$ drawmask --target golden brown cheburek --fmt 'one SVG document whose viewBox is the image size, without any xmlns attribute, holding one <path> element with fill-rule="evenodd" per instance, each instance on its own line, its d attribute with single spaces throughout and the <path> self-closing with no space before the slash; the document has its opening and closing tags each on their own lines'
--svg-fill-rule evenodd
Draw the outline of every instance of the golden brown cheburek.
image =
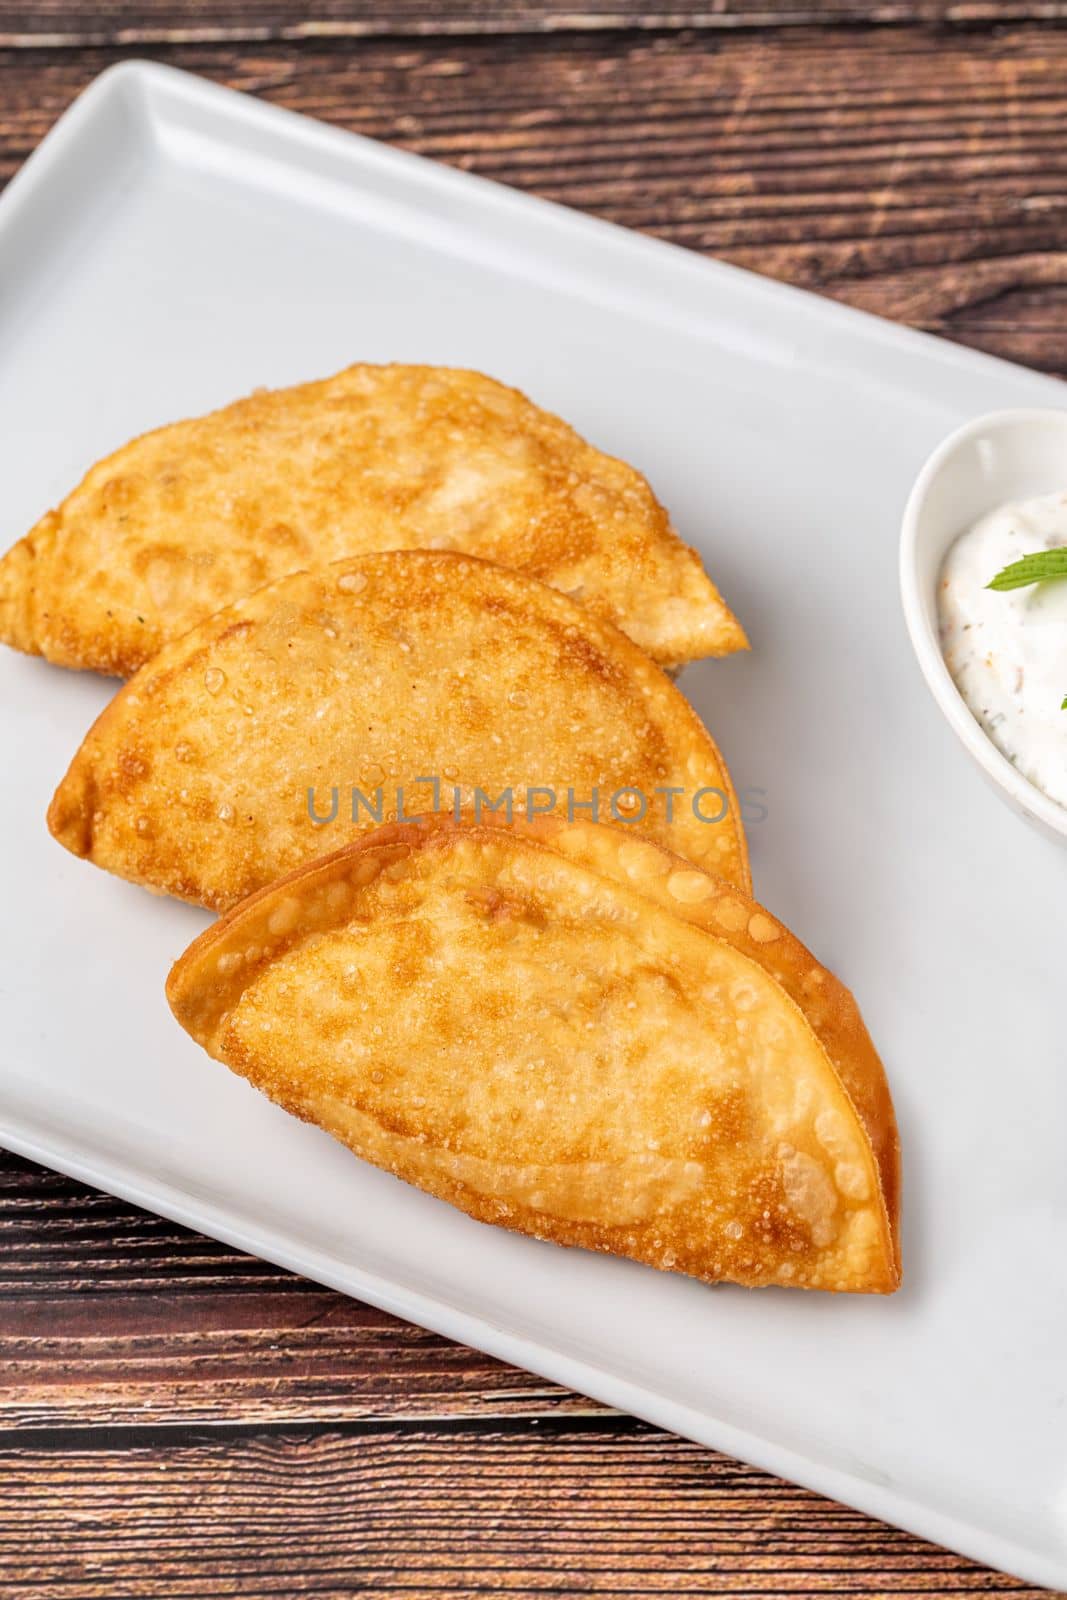
<svg viewBox="0 0 1067 1600">
<path fill-rule="evenodd" d="M 366 552 L 417 547 L 456 549 L 522 570 L 580 600 L 594 615 L 617 625 L 665 667 L 746 648 L 744 633 L 640 474 L 584 442 L 571 428 L 512 389 L 475 372 L 422 366 L 356 365 L 326 380 L 250 396 L 207 416 L 174 424 L 139 437 L 93 467 L 79 486 L 0 561 L 0 640 L 58 663 L 127 677 L 172 640 L 232 601 L 284 575 Z"/>
<path fill-rule="evenodd" d="M 695 868 L 692 863 L 628 828 L 550 815 L 529 818 L 516 812 L 509 827 L 513 831 L 558 852 L 584 868 L 623 883 L 678 916 L 722 939 L 764 968 L 800 1010 L 822 1046 L 854 1106 L 872 1145 L 899 1269 L 900 1149 L 895 1113 L 884 1069 L 852 993 L 777 918 L 727 881 Z M 418 826 L 447 831 L 456 825 L 448 815 L 436 814 L 419 818 Z M 390 836 L 384 827 L 375 835 L 383 844 Z M 499 826 L 490 817 L 481 828 Z"/>
<path fill-rule="evenodd" d="M 563 807 L 625 801 L 647 806 L 646 832 L 746 889 L 749 869 L 738 807 L 724 762 L 699 719 L 668 678 L 624 635 L 541 582 L 458 554 L 408 551 L 369 556 L 280 580 L 218 614 L 170 645 L 120 690 L 83 742 L 49 807 L 49 828 L 68 850 L 136 883 L 220 910 L 382 819 L 432 808 L 434 778 L 443 805 L 502 801 L 510 789 L 520 808 L 532 789 Z M 335 819 L 319 827 L 310 815 L 309 792 L 317 815 Z"/>
<path fill-rule="evenodd" d="M 654 867 L 625 834 L 556 849 L 516 827 L 411 826 L 384 830 L 303 868 L 248 900 L 197 940 L 173 968 L 166 991 L 176 1017 L 203 1047 L 292 1112 L 325 1128 L 361 1156 L 478 1218 L 560 1243 L 589 1247 L 712 1281 L 887 1293 L 899 1285 L 895 1188 L 887 1201 L 883 1170 L 895 1169 L 895 1131 L 884 1081 L 866 1096 L 872 1104 L 884 1096 L 894 1154 L 884 1169 L 856 1104 L 855 1083 L 882 1072 L 872 1048 L 850 1058 L 851 1094 L 830 1055 L 864 1032 L 840 998 L 823 1017 L 823 1039 L 772 969 L 775 962 L 803 982 L 817 966 L 781 929 L 767 939 L 762 909 L 729 892 L 748 921 L 715 918 L 715 889 L 700 902 L 688 863 Z"/>
</svg>

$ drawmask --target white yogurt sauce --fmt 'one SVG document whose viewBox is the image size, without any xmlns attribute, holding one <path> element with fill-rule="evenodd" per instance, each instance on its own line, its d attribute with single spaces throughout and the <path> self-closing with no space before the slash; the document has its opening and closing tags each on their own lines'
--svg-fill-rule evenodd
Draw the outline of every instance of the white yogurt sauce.
<svg viewBox="0 0 1067 1600">
<path fill-rule="evenodd" d="M 1051 798 L 1067 808 L 1067 710 L 1060 709 L 1067 692 L 1067 579 L 1060 578 L 1001 593 L 986 587 L 1005 566 L 1032 552 L 1067 546 L 1067 492 L 1004 505 L 985 516 L 956 540 L 944 560 L 938 591 L 941 644 L 946 663 L 966 703 L 989 737 L 1027 779 Z"/>
</svg>

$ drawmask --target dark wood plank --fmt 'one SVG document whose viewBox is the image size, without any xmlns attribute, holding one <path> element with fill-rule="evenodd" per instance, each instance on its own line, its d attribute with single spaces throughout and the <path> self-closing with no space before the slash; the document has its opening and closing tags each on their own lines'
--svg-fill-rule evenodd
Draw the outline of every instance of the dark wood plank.
<svg viewBox="0 0 1067 1600">
<path fill-rule="evenodd" d="M 14 1157 L 0 1158 L 0 1436 L 12 1429 L 153 1425 L 174 1421 L 237 1424 L 338 1423 L 377 1417 L 498 1418 L 604 1412 L 589 1401 L 244 1255 Z"/>
<path fill-rule="evenodd" d="M 713 33 L 820 26 L 897 26 L 920 21 L 946 29 L 999 25 L 1029 21 L 1048 24 L 1067 17 L 1066 0 L 709 0 L 704 4 L 643 4 L 641 0 L 514 0 L 353 0 L 319 0 L 298 8 L 283 0 L 107 0 L 90 8 L 77 0 L 0 0 L 0 46 L 15 48 L 275 41 L 296 42 L 327 39 L 484 37 L 488 35 L 583 34 L 624 31 L 673 32 L 682 29 Z"/>
<path fill-rule="evenodd" d="M 171 1293 L 204 1298 L 215 1292 L 282 1295 L 299 1281 L 280 1269 L 249 1257 L 7 1153 L 0 1160 L 0 1298 L 9 1319 L 24 1300 L 33 1305 L 56 1299 L 67 1305 L 88 1289 L 101 1304 L 109 1298 Z"/>
<path fill-rule="evenodd" d="M 904 27 L 899 30 L 714 38 L 707 35 L 502 38 L 435 43 L 370 40 L 351 46 L 168 49 L 153 54 L 276 102 L 711 254 L 1057 373 L 1067 372 L 1067 320 L 1061 314 L 1067 275 L 1067 30 L 1020 29 L 955 39 Z M 80 88 L 117 53 L 0 53 L 0 178 L 10 175 Z"/>
<path fill-rule="evenodd" d="M 534 1417 L 540 1419 L 603 1413 L 593 1402 L 343 1298 L 294 1280 L 297 1291 L 275 1299 L 216 1295 L 192 1304 L 173 1292 L 149 1306 L 110 1299 L 106 1307 L 72 1308 L 61 1302 L 39 1302 L 15 1315 L 0 1303 L 0 1442 L 7 1431 L 163 1426 L 175 1423 L 238 1426 L 335 1425 L 385 1417 L 432 1417 L 440 1421 Z"/>
<path fill-rule="evenodd" d="M 255 1597 L 404 1592 L 410 1596 L 457 1594 L 761 1595 L 1035 1595 L 1024 1586 L 716 1454 L 627 1422 L 580 1429 L 439 1432 L 417 1429 L 348 1435 L 260 1437 L 194 1444 L 160 1440 L 91 1449 L 67 1439 L 58 1452 L 27 1448 L 0 1458 L 0 1572 L 21 1574 L 19 1595 L 39 1600 L 118 1600 L 119 1596 Z"/>
<path fill-rule="evenodd" d="M 663 1594 L 1013 1595 L 1037 1600 L 1037 1591 L 718 1454 L 650 1429 L 523 1373 L 233 1252 L 11 1155 L 0 1155 L 0 1593 L 49 1597 L 341 1595 L 358 1591 Z"/>
</svg>

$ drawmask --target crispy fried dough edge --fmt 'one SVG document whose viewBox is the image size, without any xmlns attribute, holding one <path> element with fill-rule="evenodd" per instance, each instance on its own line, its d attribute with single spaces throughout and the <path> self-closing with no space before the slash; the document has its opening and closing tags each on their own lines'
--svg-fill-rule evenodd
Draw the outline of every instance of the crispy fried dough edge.
<svg viewBox="0 0 1067 1600">
<path fill-rule="evenodd" d="M 661 686 L 679 726 L 685 726 L 697 746 L 703 745 L 719 771 L 733 827 L 740 889 L 747 894 L 751 892 L 751 870 L 739 803 L 730 770 L 711 733 L 669 677 L 623 631 L 581 607 L 559 591 L 522 572 L 462 553 L 405 550 L 350 557 L 322 568 L 303 569 L 261 587 L 219 611 L 167 645 L 119 689 L 92 724 L 59 783 L 46 813 L 51 835 L 70 852 L 107 870 L 115 870 L 96 860 L 93 850 L 93 816 L 99 785 L 98 751 L 105 746 L 113 725 L 120 727 L 132 699 L 161 677 L 178 675 L 199 650 L 211 647 L 234 623 L 263 621 L 258 608 L 285 585 L 332 572 L 342 574 L 365 563 L 470 564 L 502 577 L 506 584 L 530 587 L 539 606 L 565 613 L 568 622 L 579 626 L 606 658 L 619 664 L 638 679 Z M 215 896 L 191 881 L 162 889 L 146 877 L 118 874 L 149 888 L 221 913 L 240 901 L 227 896 Z"/>
<path fill-rule="evenodd" d="M 99 790 L 99 773 L 95 758 L 98 747 L 106 740 L 111 723 L 121 718 L 126 695 L 144 674 L 147 678 L 159 660 L 157 655 L 124 684 L 94 719 L 55 790 L 45 813 L 46 826 L 53 839 L 77 858 L 86 860 L 101 870 L 113 871 L 94 858 L 94 828 Z M 204 902 L 193 884 L 175 885 L 164 890 L 145 877 L 113 873 L 153 893 L 164 894 L 187 903 L 218 911 L 228 908 Z M 174 647 L 166 645 L 161 655 Z M 186 636 L 173 643 L 180 646 Z"/>
<path fill-rule="evenodd" d="M 388 363 L 380 366 L 425 372 L 446 371 L 453 375 L 487 383 L 515 398 L 537 415 L 542 428 L 550 427 L 579 445 L 590 464 L 605 464 L 647 496 L 658 525 L 656 529 L 667 565 L 673 570 L 680 590 L 689 577 L 702 593 L 688 597 L 690 609 L 698 611 L 698 620 L 679 627 L 672 644 L 653 637 L 640 616 L 627 619 L 627 629 L 603 607 L 589 606 L 595 616 L 620 630 L 664 671 L 675 672 L 700 659 L 721 658 L 751 648 L 746 632 L 706 570 L 699 552 L 682 538 L 647 476 L 631 463 L 592 443 L 564 418 L 530 398 L 523 390 L 471 368 L 441 368 Z M 699 622 L 715 616 L 714 642 L 701 641 Z M 376 364 L 355 364 L 335 374 L 335 378 L 355 370 L 364 370 Z M 686 599 L 681 591 L 669 598 Z"/>
<path fill-rule="evenodd" d="M 59 514 L 53 510 L 48 512 L 0 558 L 0 642 L 25 654 L 46 659 L 54 665 L 94 671 L 106 676 L 122 677 L 128 675 L 143 646 L 143 635 L 132 655 L 129 639 L 115 635 L 106 639 L 85 632 L 76 619 L 48 610 L 48 593 L 62 526 Z"/>
<path fill-rule="evenodd" d="M 46 518 L 11 547 L 0 560 L 0 642 L 28 655 L 41 656 L 42 650 L 33 617 L 39 537 L 45 530 Z"/>
<path fill-rule="evenodd" d="M 643 874 L 624 872 L 609 875 L 675 915 L 727 943 L 762 966 L 799 1009 L 822 1048 L 866 1132 L 874 1152 L 898 1273 L 901 1267 L 900 1233 L 901 1163 L 898 1124 L 886 1073 L 854 995 L 774 914 L 728 881 L 692 863 L 661 842 L 608 823 L 570 823 L 551 814 L 531 819 L 516 814 L 515 829 L 565 855 L 557 841 L 590 833 L 613 837 L 619 846 L 638 842 L 660 858 L 664 866 L 655 885 Z M 672 896 L 667 885 L 675 872 L 685 875 L 695 872 L 716 886 L 708 897 L 688 901 Z M 786 974 L 806 972 L 810 984 L 814 979 L 815 994 L 804 994 L 801 982 L 789 982 L 772 956 L 787 952 Z M 726 927 L 716 916 L 717 906 L 732 911 L 743 901 L 743 922 Z M 588 870 L 606 877 L 603 866 L 590 855 L 579 852 L 574 858 Z M 423 820 L 433 826 L 450 826 L 451 818 L 429 817 Z M 491 818 L 484 826 L 503 831 Z"/>
<path fill-rule="evenodd" d="M 652 513 L 648 534 L 675 580 L 675 591 L 665 596 L 686 604 L 689 619 L 677 625 L 669 641 L 637 615 L 624 619 L 634 631 L 622 630 L 664 670 L 677 671 L 695 660 L 721 657 L 750 648 L 745 630 L 706 571 L 699 553 L 682 539 L 645 475 L 626 461 L 592 444 L 562 417 L 535 402 L 520 389 L 471 368 L 410 363 L 352 363 L 327 377 L 270 389 L 269 394 L 305 394 L 330 387 L 351 373 L 388 372 L 427 375 L 442 373 L 488 385 L 522 403 L 542 434 L 554 432 L 580 448 L 593 479 L 604 466 L 647 497 Z M 122 678 L 130 677 L 173 640 L 152 629 L 113 621 L 107 636 L 85 632 L 73 615 L 52 618 L 47 628 L 34 604 L 36 584 L 26 576 L 29 567 L 36 571 L 45 545 L 54 558 L 66 539 L 77 539 L 80 525 L 67 514 L 71 503 L 95 478 L 109 472 L 128 451 L 184 424 L 228 416 L 257 401 L 257 393 L 242 395 L 220 407 L 140 432 L 92 464 L 56 507 L 45 512 L 34 525 L 0 560 L 0 642 L 70 669 L 90 670 Z M 593 603 L 589 613 L 621 629 L 622 619 Z M 711 640 L 701 638 L 702 626 L 714 619 Z M 700 592 L 686 594 L 687 580 Z"/>
<path fill-rule="evenodd" d="M 412 824 L 440 832 L 465 831 L 473 825 L 488 833 L 515 832 L 579 863 L 584 869 L 636 891 L 661 908 L 703 930 L 757 962 L 790 998 L 818 1041 L 868 1137 L 874 1156 L 899 1279 L 902 1268 L 900 1235 L 901 1153 L 895 1110 L 885 1070 L 853 993 L 778 918 L 727 879 L 719 878 L 639 831 L 607 823 L 570 822 L 551 814 L 530 818 L 517 811 L 506 828 L 498 819 L 477 820 L 469 811 L 458 821 L 449 813 L 426 814 L 405 824 L 384 824 L 373 836 L 384 845 Z M 606 872 L 601 860 L 588 851 L 571 854 L 557 841 L 592 836 L 610 838 L 619 846 L 640 845 L 646 865 L 650 853 L 663 863 L 658 882 L 651 883 L 647 872 L 634 876 L 630 871 Z M 687 901 L 672 896 L 666 886 L 675 872 L 703 877 L 716 887 L 707 898 Z M 727 927 L 716 916 L 716 908 L 723 905 L 731 912 L 743 901 L 741 922 L 732 914 Z M 816 993 L 802 991 L 804 970 Z M 784 976 L 781 963 L 770 958 L 787 953 Z M 761 937 L 749 931 L 755 926 Z"/>
<path fill-rule="evenodd" d="M 894 1105 L 885 1070 L 853 993 L 776 916 L 728 880 L 716 876 L 638 830 L 601 822 L 570 822 L 551 813 L 531 818 L 516 810 L 508 827 L 494 817 L 482 820 L 468 812 L 457 822 L 450 813 L 429 813 L 406 824 L 384 824 L 373 836 L 387 845 L 393 831 L 414 825 L 442 833 L 468 831 L 472 825 L 487 833 L 514 832 L 576 862 L 585 869 L 639 893 L 659 907 L 705 931 L 757 962 L 791 999 L 817 1039 L 867 1135 L 875 1157 L 898 1275 L 901 1269 L 900 1222 L 901 1184 L 900 1140 Z M 663 864 L 654 882 L 646 869 L 635 876 L 631 870 L 606 871 L 601 859 L 588 850 L 571 854 L 559 841 L 589 839 L 611 840 L 619 847 L 639 845 L 645 869 L 651 854 Z M 698 874 L 715 887 L 707 897 L 687 900 L 671 895 L 668 885 L 674 873 L 683 874 L 682 887 L 691 893 L 691 874 Z M 715 908 L 723 906 L 731 913 L 742 903 L 743 919 L 730 915 L 728 925 L 718 919 Z M 800 975 L 799 981 L 788 982 L 780 963 L 771 959 L 786 952 L 786 973 Z M 814 993 L 802 991 L 804 970 Z"/>
<path fill-rule="evenodd" d="M 245 989 L 270 962 L 317 934 L 340 925 L 344 909 L 339 901 L 318 905 L 323 914 L 310 929 L 302 919 L 296 893 L 318 880 L 324 885 L 341 877 L 349 879 L 362 858 L 396 860 L 456 836 L 491 838 L 509 837 L 507 827 L 446 821 L 429 829 L 416 822 L 386 825 L 334 852 L 307 863 L 244 900 L 201 934 L 174 964 L 166 982 L 166 998 L 177 1021 L 206 1052 L 235 1071 L 223 1051 L 220 1035 L 226 1019 Z M 725 934 L 682 915 L 678 917 L 761 965 L 782 992 L 783 1002 L 797 1013 L 816 1044 L 867 1142 L 878 1190 L 883 1231 L 883 1277 L 866 1291 L 889 1295 L 901 1285 L 901 1267 L 897 1209 L 899 1190 L 899 1148 L 894 1114 L 883 1069 L 850 992 L 827 972 L 837 993 L 846 1029 L 856 1028 L 869 1053 L 868 1068 L 877 1074 L 885 1091 L 891 1123 L 888 1166 L 883 1166 L 876 1141 L 821 1035 L 813 1026 L 801 1004 L 754 952 L 741 948 Z M 242 955 L 222 974 L 211 958 L 236 929 L 246 941 Z M 607 879 L 649 901 L 667 915 L 678 914 L 634 884 Z M 569 859 L 532 833 L 519 833 L 524 842 L 556 858 Z M 464 1208 L 480 1220 L 497 1223 L 503 1221 L 486 1201 L 479 1202 L 486 1214 L 464 1201 Z M 689 861 L 643 839 L 684 871 L 699 871 Z M 316 1121 L 314 1114 L 292 1099 L 281 1102 L 304 1120 Z M 784 936 L 821 971 L 825 972 L 794 936 L 778 923 Z M 603 879 L 606 874 L 578 860 L 577 865 Z M 381 869 L 376 859 L 368 879 Z M 769 915 L 753 901 L 752 911 Z M 723 884 L 730 894 L 737 895 L 735 886 Z M 251 963 L 246 958 L 250 949 L 257 951 Z M 886 1191 L 886 1177 L 891 1178 L 891 1195 Z"/>
<path fill-rule="evenodd" d="M 127 679 L 155 655 L 161 642 L 157 629 L 145 624 L 134 628 L 112 621 L 106 633 L 87 631 L 82 619 L 67 609 L 47 609 L 56 605 L 46 592 L 54 579 L 56 563 L 61 559 L 64 539 L 70 533 L 64 521 L 65 501 L 43 515 L 33 527 L 0 558 L 0 643 L 68 669 L 96 672 L 104 676 Z M 112 458 L 104 458 L 97 466 L 106 466 Z M 82 487 L 84 477 L 70 495 Z"/>
</svg>

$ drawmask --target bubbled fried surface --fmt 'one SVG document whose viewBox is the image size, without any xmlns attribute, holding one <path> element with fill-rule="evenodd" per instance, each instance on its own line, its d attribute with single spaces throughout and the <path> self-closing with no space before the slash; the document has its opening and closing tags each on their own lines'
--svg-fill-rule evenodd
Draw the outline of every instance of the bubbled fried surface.
<svg viewBox="0 0 1067 1600">
<path fill-rule="evenodd" d="M 665 667 L 746 647 L 744 633 L 639 472 L 587 445 L 570 427 L 506 386 L 474 372 L 430 367 L 357 365 L 323 381 L 254 394 L 219 411 L 144 434 L 93 467 L 79 486 L 0 562 L 0 640 L 58 663 L 127 677 L 167 643 L 232 601 L 284 575 L 374 550 L 418 547 L 455 549 L 519 568 L 564 591 L 622 629 Z"/>
<path fill-rule="evenodd" d="M 313 864 L 253 897 L 195 942 L 171 973 L 167 993 L 178 1020 L 204 1047 L 289 1110 L 328 1129 L 361 1156 L 486 1221 L 563 1243 L 604 1250 L 706 1279 L 888 1293 L 900 1279 L 871 1143 L 847 1093 L 801 1011 L 764 967 L 728 942 L 513 829 L 389 830 Z"/>
<path fill-rule="evenodd" d="M 93 726 L 52 800 L 48 820 L 54 836 L 74 853 L 148 888 L 221 909 L 374 824 L 364 806 L 353 820 L 352 788 L 391 809 L 401 785 L 408 814 L 433 803 L 427 778 L 438 778 L 446 806 L 456 788 L 469 805 L 478 787 L 493 801 L 509 787 L 543 786 L 585 804 L 597 788 L 603 805 L 620 788 L 636 786 L 649 797 L 648 832 L 739 885 L 748 886 L 747 858 L 736 799 L 717 748 L 681 694 L 627 637 L 552 589 L 515 572 L 455 554 L 408 551 L 369 556 L 282 580 L 239 602 L 166 648 L 122 689 Z M 701 821 L 690 803 L 656 804 L 656 786 L 720 789 L 730 797 L 722 822 Z M 332 790 L 337 789 L 337 819 L 318 827 L 309 816 L 309 790 L 319 815 L 329 815 Z"/>
<path fill-rule="evenodd" d="M 692 863 L 628 829 L 552 815 L 529 818 L 516 814 L 510 828 L 592 871 L 623 884 L 734 947 L 763 967 L 799 1008 L 834 1068 L 864 1127 L 874 1155 L 898 1268 L 900 1264 L 900 1146 L 895 1111 L 885 1071 L 852 993 L 778 919 L 735 886 L 694 867 Z M 457 825 L 447 815 L 420 817 L 418 827 L 448 831 Z M 406 838 L 405 828 L 383 829 L 375 836 L 384 843 L 391 837 Z"/>
</svg>

